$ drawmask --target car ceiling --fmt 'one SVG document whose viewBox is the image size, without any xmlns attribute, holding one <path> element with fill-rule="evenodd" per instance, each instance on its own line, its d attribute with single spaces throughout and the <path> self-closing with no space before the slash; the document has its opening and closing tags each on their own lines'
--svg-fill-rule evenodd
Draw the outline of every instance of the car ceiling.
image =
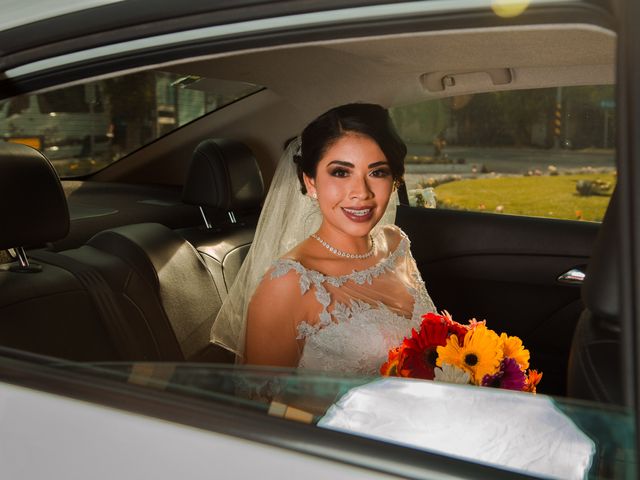
<svg viewBox="0 0 640 480">
<path fill-rule="evenodd" d="M 377 102 L 388 106 L 472 92 L 584 84 L 612 84 L 614 79 L 615 34 L 609 30 L 588 25 L 564 24 L 438 31 L 330 42 L 243 53 L 178 66 L 178 70 L 208 77 L 240 80 L 262 85 L 305 110 L 318 113 L 335 104 L 357 100 Z M 435 92 L 422 86 L 421 77 L 426 74 L 449 75 L 456 77 L 456 86 Z M 494 85 L 486 71 L 494 69 L 509 69 L 513 80 L 505 85 Z"/>
<path fill-rule="evenodd" d="M 550 23 L 545 23 L 533 15 L 533 25 L 518 25 L 519 21 L 492 22 L 484 28 L 447 28 L 452 19 L 429 25 L 408 25 L 391 34 L 363 35 L 361 31 L 347 38 L 322 40 L 304 41 L 303 34 L 296 44 L 288 40 L 280 44 L 228 50 L 211 49 L 208 55 L 187 49 L 183 57 L 155 63 L 153 68 L 206 77 L 242 81 L 264 86 L 266 90 L 193 123 L 128 156 L 125 162 L 117 162 L 94 176 L 94 180 L 155 183 L 181 185 L 187 158 L 200 140 L 213 134 L 244 141 L 253 149 L 268 179 L 278 158 L 285 140 L 300 132 L 304 124 L 321 112 L 337 104 L 356 101 L 367 101 L 392 106 L 430 99 L 476 92 L 586 84 L 610 84 L 614 82 L 615 66 L 615 32 L 590 22 L 558 23 L 558 18 L 571 18 L 562 10 L 563 15 L 549 15 Z M 313 2 L 301 1 L 292 11 L 302 11 L 337 6 L 336 2 Z M 136 2 L 127 1 L 100 7 L 92 11 L 109 8 L 114 12 Z M 490 76 L 493 69 L 507 74 L 509 81 L 495 83 Z M 433 89 L 445 76 L 454 77 L 456 86 Z M 241 4 L 220 1 L 215 8 L 229 12 Z M 265 12 L 264 1 L 240 3 Z M 186 1 L 187 8 L 206 9 L 205 3 Z M 146 68 L 142 65 L 129 64 L 123 70 L 133 71 Z M 606 11 L 592 17 L 606 24 Z M 289 2 L 275 2 L 280 10 L 290 7 Z M 141 1 L 146 6 L 140 15 L 148 14 L 149 2 Z M 19 82 L 9 80 L 9 86 L 22 88 Z M 341 4 L 351 6 L 366 2 L 354 1 Z M 10 47 L 17 50 L 22 44 L 15 41 Z M 153 25 L 148 24 L 146 33 L 154 31 Z M 86 77 L 88 72 L 78 71 L 77 75 Z M 530 14 L 522 23 L 532 20 Z"/>
<path fill-rule="evenodd" d="M 461 28 L 532 24 L 558 23 L 564 21 L 581 22 L 613 28 L 614 22 L 607 0 L 585 0 L 566 3 L 561 0 L 532 0 L 524 14 L 511 18 L 498 17 L 491 9 L 492 0 L 439 0 L 402 2 L 397 0 L 294 0 L 269 1 L 263 0 L 220 0 L 212 4 L 203 0 L 186 0 L 178 5 L 161 6 L 151 0 L 127 0 L 71 13 L 0 31 L 0 98 L 11 96 L 85 78 L 89 75 L 108 75 L 120 70 L 153 65 L 221 52 L 225 53 L 250 48 L 292 44 L 302 41 L 316 41 L 399 33 L 442 30 L 448 28 Z"/>
<path fill-rule="evenodd" d="M 192 62 L 184 61 L 161 69 L 179 73 L 247 82 L 265 86 L 266 90 L 191 124 L 189 129 L 183 129 L 128 157 L 126 162 L 117 163 L 94 176 L 100 180 L 180 184 L 186 171 L 186 159 L 201 139 L 212 134 L 242 140 L 254 150 L 268 180 L 286 139 L 299 133 L 304 125 L 319 113 L 337 104 L 356 101 L 374 102 L 389 106 L 473 92 L 588 84 L 613 84 L 615 74 L 615 34 L 607 29 L 585 24 L 553 24 L 547 25 L 502 27 L 435 31 L 299 44 L 291 46 L 265 48 L 212 56 Z M 421 78 L 424 74 L 453 75 L 457 81 L 454 87 L 434 91 L 422 85 Z M 495 85 L 487 72 L 493 69 L 509 70 L 511 78 L 509 83 Z"/>
</svg>

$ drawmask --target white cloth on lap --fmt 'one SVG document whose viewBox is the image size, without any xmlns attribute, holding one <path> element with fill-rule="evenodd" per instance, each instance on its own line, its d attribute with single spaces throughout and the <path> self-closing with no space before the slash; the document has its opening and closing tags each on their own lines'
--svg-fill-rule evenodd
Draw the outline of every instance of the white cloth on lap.
<svg viewBox="0 0 640 480">
<path fill-rule="evenodd" d="M 421 380 L 386 378 L 351 390 L 332 406 L 317 425 L 324 428 L 339 430 L 402 444 L 472 461 L 543 476 L 566 479 L 586 479 L 595 451 L 595 445 L 569 418 L 556 408 L 552 400 L 546 396 L 469 386 L 461 386 Z"/>
</svg>

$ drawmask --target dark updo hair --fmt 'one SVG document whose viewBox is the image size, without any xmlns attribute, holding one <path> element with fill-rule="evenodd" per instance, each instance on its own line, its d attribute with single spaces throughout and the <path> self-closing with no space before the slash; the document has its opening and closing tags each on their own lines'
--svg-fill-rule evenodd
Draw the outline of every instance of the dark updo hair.
<svg viewBox="0 0 640 480">
<path fill-rule="evenodd" d="M 303 173 L 311 178 L 315 178 L 318 164 L 321 158 L 330 147 L 343 136 L 352 133 L 366 136 L 376 142 L 384 154 L 389 164 L 392 176 L 397 185 L 402 181 L 404 170 L 404 160 L 407 151 L 406 146 L 397 133 L 388 112 L 384 107 L 374 104 L 354 103 L 336 107 L 321 115 L 309 124 L 302 132 L 300 152 L 294 156 L 302 193 L 306 195 L 306 187 L 303 180 Z"/>
</svg>

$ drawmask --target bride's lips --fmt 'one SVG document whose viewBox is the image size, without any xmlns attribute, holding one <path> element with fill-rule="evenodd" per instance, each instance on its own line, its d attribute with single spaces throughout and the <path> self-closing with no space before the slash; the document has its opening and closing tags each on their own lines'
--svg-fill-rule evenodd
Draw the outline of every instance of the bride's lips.
<svg viewBox="0 0 640 480">
<path fill-rule="evenodd" d="M 360 223 L 368 222 L 372 217 L 374 213 L 374 207 L 356 208 L 351 208 L 341 207 L 342 210 L 346 217 L 355 222 Z"/>
</svg>

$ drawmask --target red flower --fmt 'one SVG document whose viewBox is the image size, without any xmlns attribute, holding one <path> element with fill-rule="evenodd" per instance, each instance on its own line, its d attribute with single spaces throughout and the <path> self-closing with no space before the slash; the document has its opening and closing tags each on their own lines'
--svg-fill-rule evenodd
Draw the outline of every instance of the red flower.
<svg viewBox="0 0 640 480">
<path fill-rule="evenodd" d="M 436 365 L 437 355 L 437 346 L 444 346 L 449 335 L 453 333 L 459 335 L 459 330 L 458 325 L 464 329 L 464 327 L 444 316 L 432 313 L 422 316 L 423 320 L 419 332 L 412 328 L 412 334 L 410 339 L 405 338 L 403 345 L 402 358 L 400 364 L 399 376 L 426 379 L 433 379 Z"/>
</svg>

